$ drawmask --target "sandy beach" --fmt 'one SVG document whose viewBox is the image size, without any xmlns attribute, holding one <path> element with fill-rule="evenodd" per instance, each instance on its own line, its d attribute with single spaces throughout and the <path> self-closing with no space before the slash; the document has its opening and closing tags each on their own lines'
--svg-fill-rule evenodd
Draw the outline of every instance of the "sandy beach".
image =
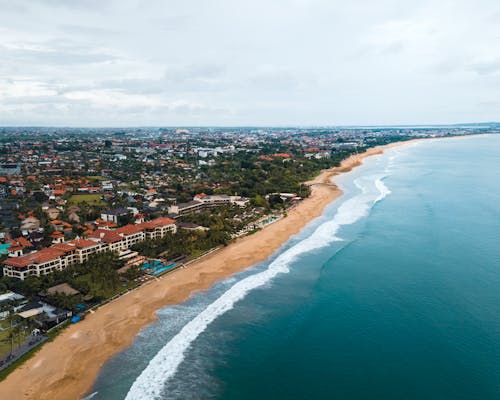
<svg viewBox="0 0 500 400">
<path fill-rule="evenodd" d="M 167 305 L 183 302 L 194 292 L 207 289 L 216 282 L 266 259 L 282 246 L 291 236 L 296 234 L 311 220 L 321 215 L 325 207 L 343 193 L 331 181 L 333 176 L 348 171 L 361 164 L 363 159 L 369 156 L 382 153 L 385 149 L 410 142 L 398 142 L 386 146 L 373 148 L 362 154 L 352 156 L 342 162 L 341 166 L 324 171 L 313 180 L 306 183 L 312 187 L 312 195 L 289 212 L 288 216 L 249 236 L 241 238 L 227 246 L 189 265 L 135 290 L 102 307 L 79 323 L 70 326 L 52 342 L 43 346 L 39 352 L 0 383 L 0 398 L 14 400 L 20 399 L 55 400 L 79 399 L 89 391 L 101 367 L 110 357 L 131 344 L 135 336 L 142 328 L 156 319 L 155 311 Z"/>
</svg>

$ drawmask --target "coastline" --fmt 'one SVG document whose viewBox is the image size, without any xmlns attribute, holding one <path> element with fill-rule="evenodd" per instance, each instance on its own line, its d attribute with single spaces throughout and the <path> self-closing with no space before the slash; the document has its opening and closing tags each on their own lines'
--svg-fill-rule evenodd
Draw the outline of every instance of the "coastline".
<svg viewBox="0 0 500 400">
<path fill-rule="evenodd" d="M 331 180 L 336 175 L 347 172 L 360 165 L 364 158 L 381 153 L 386 149 L 418 141 L 416 139 L 368 149 L 365 153 L 350 156 L 337 167 L 323 171 L 313 180 L 306 183 L 312 188 L 311 196 L 288 212 L 288 216 L 249 236 L 238 239 L 225 248 L 215 251 L 183 268 L 130 292 L 103 306 L 79 323 L 68 327 L 52 342 L 45 345 L 29 360 L 9 375 L 0 385 L 1 397 L 16 399 L 76 399 L 86 394 L 92 386 L 102 365 L 112 356 L 130 345 L 139 331 L 146 325 L 156 320 L 155 312 L 162 307 L 183 302 L 195 292 L 207 289 L 220 280 L 266 259 L 276 251 L 292 236 L 298 233 L 307 223 L 321 215 L 325 207 L 343 193 Z"/>
</svg>

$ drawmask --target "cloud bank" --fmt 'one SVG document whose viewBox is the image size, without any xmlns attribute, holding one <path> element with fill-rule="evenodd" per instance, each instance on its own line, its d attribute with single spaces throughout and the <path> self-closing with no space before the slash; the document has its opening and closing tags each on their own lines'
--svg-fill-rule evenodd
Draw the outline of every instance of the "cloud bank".
<svg viewBox="0 0 500 400">
<path fill-rule="evenodd" d="M 106 0 L 0 0 L 0 125 L 126 126 L 137 125 L 284 125 L 407 124 L 445 123 L 500 120 L 498 101 L 500 96 L 500 3 L 490 0 L 465 1 L 351 0 L 278 0 L 272 1 L 204 0 Z"/>
</svg>

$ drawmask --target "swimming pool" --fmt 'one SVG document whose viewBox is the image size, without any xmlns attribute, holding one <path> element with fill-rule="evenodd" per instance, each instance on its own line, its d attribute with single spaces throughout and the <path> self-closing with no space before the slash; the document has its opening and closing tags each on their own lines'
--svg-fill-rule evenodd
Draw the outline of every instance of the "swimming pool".
<svg viewBox="0 0 500 400">
<path fill-rule="evenodd" d="M 152 261 L 148 261 L 141 266 L 141 270 L 148 270 L 147 272 L 153 275 L 158 275 L 166 271 L 175 267 L 177 263 L 170 263 L 165 265 L 158 260 L 150 260 Z"/>
</svg>

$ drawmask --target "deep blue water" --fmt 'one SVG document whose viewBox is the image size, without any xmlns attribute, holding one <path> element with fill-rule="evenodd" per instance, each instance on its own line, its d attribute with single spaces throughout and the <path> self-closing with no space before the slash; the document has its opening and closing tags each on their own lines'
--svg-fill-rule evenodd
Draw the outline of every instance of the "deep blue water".
<svg viewBox="0 0 500 400">
<path fill-rule="evenodd" d="M 108 362 L 103 369 L 92 391 L 95 399 L 215 399 L 219 400 L 282 399 L 385 399 L 499 399 L 500 392 L 500 136 L 478 137 L 430 141 L 397 148 L 367 160 L 365 165 L 337 179 L 346 194 L 328 207 L 324 214 L 291 240 L 269 261 L 256 266 L 194 297 L 184 304 L 159 311 L 160 321 L 144 329 L 131 347 Z"/>
</svg>

